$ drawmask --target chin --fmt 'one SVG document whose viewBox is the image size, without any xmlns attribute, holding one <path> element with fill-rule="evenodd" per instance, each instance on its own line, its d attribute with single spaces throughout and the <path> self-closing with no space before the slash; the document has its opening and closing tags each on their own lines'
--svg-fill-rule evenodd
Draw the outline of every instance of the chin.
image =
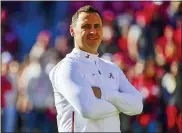
<svg viewBox="0 0 182 133">
<path fill-rule="evenodd" d="M 90 44 L 87 44 L 87 46 L 91 49 L 96 50 L 94 49 L 98 49 L 98 44 L 92 44 L 94 43 Z"/>
<path fill-rule="evenodd" d="M 98 43 L 88 43 L 87 45 L 91 47 L 97 47 L 98 45 Z"/>
</svg>

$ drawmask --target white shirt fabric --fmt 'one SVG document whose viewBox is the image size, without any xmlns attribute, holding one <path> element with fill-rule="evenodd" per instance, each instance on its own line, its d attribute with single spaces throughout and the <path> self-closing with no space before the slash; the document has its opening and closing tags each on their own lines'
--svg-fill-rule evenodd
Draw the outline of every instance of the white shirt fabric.
<svg viewBox="0 0 182 133">
<path fill-rule="evenodd" d="M 130 83 L 120 68 L 112 62 L 106 61 L 100 58 L 96 55 L 85 52 L 76 48 L 70 53 L 52 69 L 49 75 L 51 81 L 54 89 L 54 93 L 55 103 L 57 111 L 57 123 L 59 132 L 72 132 L 74 127 L 74 132 L 120 132 L 120 124 L 119 113 L 122 112 L 128 115 L 133 115 L 140 114 L 143 109 L 142 96 Z M 101 89 L 102 95 L 101 99 L 96 98 L 93 92 L 92 87 L 98 87 Z M 73 111 L 74 113 L 74 122 L 73 119 Z"/>
</svg>

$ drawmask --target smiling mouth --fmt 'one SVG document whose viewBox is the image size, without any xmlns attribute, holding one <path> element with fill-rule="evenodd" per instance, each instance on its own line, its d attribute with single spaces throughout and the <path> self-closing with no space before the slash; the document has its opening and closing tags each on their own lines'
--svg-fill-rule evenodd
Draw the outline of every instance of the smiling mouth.
<svg viewBox="0 0 182 133">
<path fill-rule="evenodd" d="M 90 40 L 97 40 L 99 38 L 90 38 L 92 37 L 88 38 Z"/>
</svg>

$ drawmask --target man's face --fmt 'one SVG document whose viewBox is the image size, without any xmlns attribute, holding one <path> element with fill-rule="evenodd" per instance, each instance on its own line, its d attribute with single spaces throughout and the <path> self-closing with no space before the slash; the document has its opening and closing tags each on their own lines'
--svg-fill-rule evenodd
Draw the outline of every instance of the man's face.
<svg viewBox="0 0 182 133">
<path fill-rule="evenodd" d="M 75 44 L 85 48 L 86 49 L 92 51 L 97 51 L 98 48 L 102 40 L 103 33 L 102 28 L 102 21 L 99 15 L 100 14 L 94 13 L 89 13 L 81 12 L 79 15 L 78 19 L 76 23 L 76 24 L 73 29 L 75 41 Z"/>
</svg>

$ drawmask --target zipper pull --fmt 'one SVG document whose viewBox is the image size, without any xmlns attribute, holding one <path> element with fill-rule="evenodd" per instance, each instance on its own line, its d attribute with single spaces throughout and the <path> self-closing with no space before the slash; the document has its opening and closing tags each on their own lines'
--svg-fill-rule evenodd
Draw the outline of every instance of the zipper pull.
<svg viewBox="0 0 182 133">
<path fill-rule="evenodd" d="M 99 69 L 98 71 L 101 76 L 101 73 Z"/>
</svg>

